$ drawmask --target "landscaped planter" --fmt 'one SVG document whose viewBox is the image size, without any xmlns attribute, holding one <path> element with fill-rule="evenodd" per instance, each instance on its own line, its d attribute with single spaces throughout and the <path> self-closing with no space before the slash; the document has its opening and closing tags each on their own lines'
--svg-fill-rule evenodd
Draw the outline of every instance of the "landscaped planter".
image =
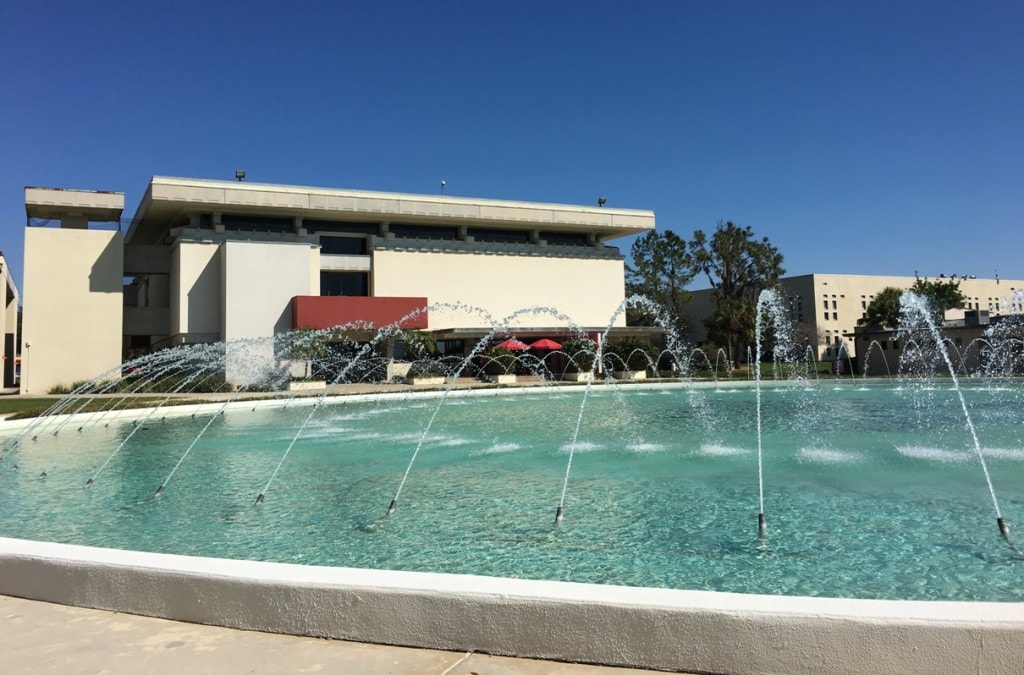
<svg viewBox="0 0 1024 675">
<path fill-rule="evenodd" d="M 567 372 L 562 375 L 562 381 L 579 382 L 588 382 L 593 380 L 593 374 L 589 370 L 584 372 Z"/>
<path fill-rule="evenodd" d="M 517 378 L 515 374 L 498 374 L 494 375 L 487 375 L 486 377 L 488 381 L 501 385 L 504 384 L 514 384 L 517 382 Z"/>
<path fill-rule="evenodd" d="M 323 389 L 326 388 L 326 382 L 322 380 L 301 380 L 297 381 L 292 381 L 288 383 L 288 391 L 303 391 Z"/>
<path fill-rule="evenodd" d="M 629 370 L 625 371 L 614 371 L 612 376 L 616 379 L 625 380 L 643 380 L 647 379 L 647 374 L 646 370 L 634 371 Z"/>
<path fill-rule="evenodd" d="M 423 386 L 430 385 L 437 386 L 445 384 L 445 378 L 442 376 L 433 376 L 431 377 L 414 377 L 410 378 L 411 384 L 415 386 Z"/>
</svg>

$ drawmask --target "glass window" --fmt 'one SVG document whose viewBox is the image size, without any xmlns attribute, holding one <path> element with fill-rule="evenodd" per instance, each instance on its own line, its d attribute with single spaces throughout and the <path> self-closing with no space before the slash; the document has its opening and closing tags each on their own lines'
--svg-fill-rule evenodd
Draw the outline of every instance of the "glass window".
<svg viewBox="0 0 1024 675">
<path fill-rule="evenodd" d="M 587 246 L 587 235 L 583 233 L 555 232 L 546 232 L 541 232 L 540 237 L 550 245 L 573 246 Z"/>
<path fill-rule="evenodd" d="M 467 235 L 473 237 L 474 241 L 481 242 L 512 243 L 529 243 L 530 239 L 530 232 L 525 230 L 507 230 L 480 228 L 468 228 Z"/>
<path fill-rule="evenodd" d="M 221 221 L 226 230 L 266 232 L 292 232 L 294 228 L 294 220 L 290 218 L 285 218 L 250 215 L 241 215 L 223 214 Z"/>
<path fill-rule="evenodd" d="M 389 227 L 390 232 L 397 238 L 404 239 L 429 239 L 452 240 L 459 239 L 459 232 L 457 227 L 437 225 L 436 226 L 399 224 L 391 224 Z"/>
<path fill-rule="evenodd" d="M 369 296 L 368 273 L 362 272 L 320 272 L 320 296 Z"/>
<path fill-rule="evenodd" d="M 336 255 L 367 255 L 368 251 L 366 239 L 361 237 L 320 236 L 321 254 Z"/>
<path fill-rule="evenodd" d="M 374 235 L 379 234 L 379 224 L 375 223 L 363 222 L 324 221 L 326 220 L 303 219 L 303 226 L 308 232 L 313 233 L 328 232 L 335 233 L 370 234 Z"/>
</svg>

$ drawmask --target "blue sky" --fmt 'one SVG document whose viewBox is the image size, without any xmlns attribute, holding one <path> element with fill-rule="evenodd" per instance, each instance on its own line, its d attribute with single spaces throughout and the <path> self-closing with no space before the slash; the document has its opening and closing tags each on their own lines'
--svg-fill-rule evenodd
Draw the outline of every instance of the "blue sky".
<svg viewBox="0 0 1024 675">
<path fill-rule="evenodd" d="M 687 236 L 722 219 L 750 226 L 782 250 L 787 273 L 952 274 L 1024 279 L 1024 5 L 1018 2 L 873 1 L 799 2 L 261 2 L 33 2 L 0 3 L 0 246 L 21 283 L 25 184 L 124 191 L 130 217 L 151 175 L 230 179 L 242 167 L 252 181 L 437 194 L 442 179 L 451 195 L 588 204 L 605 195 L 609 206 L 655 210 L 658 227 Z"/>
</svg>

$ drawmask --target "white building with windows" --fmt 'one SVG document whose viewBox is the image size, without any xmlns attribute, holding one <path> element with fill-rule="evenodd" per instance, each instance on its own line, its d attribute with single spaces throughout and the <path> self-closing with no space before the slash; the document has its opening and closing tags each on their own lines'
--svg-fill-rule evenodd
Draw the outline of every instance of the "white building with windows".
<svg viewBox="0 0 1024 675">
<path fill-rule="evenodd" d="M 804 335 L 812 337 L 817 346 L 815 358 L 819 360 L 833 360 L 844 345 L 850 356 L 855 357 L 857 353 L 853 338 L 854 330 L 877 293 L 890 286 L 907 291 L 915 282 L 917 277 L 828 274 L 809 274 L 782 278 L 779 282 L 792 319 Z M 1024 281 L 949 276 L 960 283 L 960 289 L 966 298 L 967 306 L 963 309 L 988 311 L 991 317 L 1024 313 L 1019 293 L 1024 289 Z M 690 308 L 690 338 L 699 344 L 707 340 L 707 333 L 702 320 L 715 310 L 710 290 L 695 291 Z"/>
<path fill-rule="evenodd" d="M 421 309 L 403 328 L 429 329 L 450 351 L 465 349 L 498 324 L 520 335 L 551 336 L 572 327 L 597 334 L 612 321 L 614 331 L 627 332 L 624 313 L 614 316 L 624 298 L 624 256 L 608 241 L 653 230 L 656 222 L 652 211 L 182 178 L 153 177 L 130 223 L 122 226 L 123 193 L 26 187 L 25 200 L 30 226 L 26 229 L 23 349 L 32 356 L 23 369 L 22 392 L 36 393 L 91 378 L 116 367 L 127 357 L 173 345 L 269 336 L 298 327 L 323 328 L 361 320 L 385 327 Z M 514 314 L 533 305 L 552 310 Z"/>
</svg>

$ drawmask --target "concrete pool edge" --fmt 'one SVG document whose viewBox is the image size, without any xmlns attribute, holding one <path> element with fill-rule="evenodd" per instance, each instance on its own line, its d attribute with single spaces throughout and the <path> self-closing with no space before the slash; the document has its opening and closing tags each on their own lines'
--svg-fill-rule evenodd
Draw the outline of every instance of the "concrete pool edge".
<svg viewBox="0 0 1024 675">
<path fill-rule="evenodd" d="M 0 538 L 0 594 L 56 603 L 242 629 L 397 645 L 601 664 L 705 672 L 1024 672 L 1024 604 L 869 600 L 770 596 L 508 579 L 477 576 L 320 567 L 182 556 Z"/>
</svg>

